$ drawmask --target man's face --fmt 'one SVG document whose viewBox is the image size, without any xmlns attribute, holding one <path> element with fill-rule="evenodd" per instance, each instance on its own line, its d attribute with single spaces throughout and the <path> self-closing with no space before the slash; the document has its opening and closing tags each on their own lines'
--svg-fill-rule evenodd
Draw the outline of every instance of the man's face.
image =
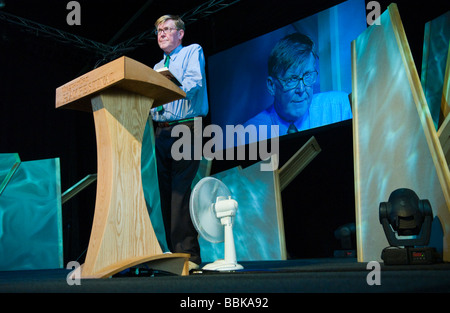
<svg viewBox="0 0 450 313">
<path fill-rule="evenodd" d="M 175 22 L 170 19 L 158 25 L 157 30 L 158 30 L 158 34 L 157 38 L 159 47 L 167 54 L 169 54 L 177 47 L 181 44 L 184 34 L 184 30 L 181 29 L 179 30 L 176 29 Z"/>
<path fill-rule="evenodd" d="M 313 87 L 304 85 L 303 81 L 299 82 L 297 87 L 290 90 L 284 91 L 283 86 L 283 81 L 293 76 L 302 77 L 307 73 L 315 71 L 315 59 L 312 54 L 297 68 L 293 67 L 289 68 L 283 76 L 279 77 L 268 77 L 268 87 L 269 93 L 274 96 L 274 103 L 275 109 L 280 117 L 289 122 L 293 122 L 302 118 L 307 113 L 311 103 L 313 94 Z"/>
</svg>

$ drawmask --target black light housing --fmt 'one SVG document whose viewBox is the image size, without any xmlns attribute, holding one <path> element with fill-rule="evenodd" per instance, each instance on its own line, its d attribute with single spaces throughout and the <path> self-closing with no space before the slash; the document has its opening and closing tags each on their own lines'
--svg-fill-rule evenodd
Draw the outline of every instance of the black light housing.
<svg viewBox="0 0 450 313">
<path fill-rule="evenodd" d="M 405 188 L 401 188 L 392 192 L 387 202 L 381 202 L 379 206 L 379 219 L 385 233 L 387 239 L 391 247 L 385 248 L 382 253 L 382 258 L 386 264 L 427 264 L 434 263 L 436 259 L 436 253 L 434 248 L 414 248 L 418 246 L 427 246 L 429 243 L 433 218 L 431 203 L 427 200 L 421 200 L 413 190 Z M 414 238 L 400 238 L 403 236 L 414 236 Z M 399 247 L 404 245 L 404 248 Z"/>
<path fill-rule="evenodd" d="M 412 189 L 402 188 L 392 192 L 387 202 L 380 203 L 379 210 L 379 218 L 389 243 L 392 246 L 426 246 L 429 242 L 433 217 L 431 206 L 429 200 L 421 200 Z M 412 239 L 403 239 L 395 237 L 395 232 L 400 236 L 409 236 L 414 235 L 419 237 Z"/>
</svg>

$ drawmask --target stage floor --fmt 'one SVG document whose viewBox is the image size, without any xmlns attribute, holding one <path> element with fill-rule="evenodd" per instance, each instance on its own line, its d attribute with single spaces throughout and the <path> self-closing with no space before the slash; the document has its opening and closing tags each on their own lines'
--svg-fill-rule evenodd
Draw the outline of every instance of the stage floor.
<svg viewBox="0 0 450 313">
<path fill-rule="evenodd" d="M 69 285 L 66 279 L 70 271 L 65 269 L 16 271 L 6 271 L 0 272 L 0 293 L 162 293 L 195 294 L 202 293 L 209 294 L 222 293 L 243 294 L 302 293 L 444 293 L 450 292 L 450 263 L 444 263 L 429 265 L 420 265 L 386 266 L 381 264 L 379 275 L 379 285 L 369 285 L 367 280 L 375 277 L 372 268 L 367 269 L 367 263 L 360 263 L 353 259 L 329 258 L 331 259 L 309 259 L 278 261 L 240 262 L 245 270 L 227 273 L 195 272 L 187 276 L 177 276 L 166 273 L 146 273 L 139 275 L 116 275 L 112 278 L 102 279 L 82 279 L 79 285 Z"/>
</svg>

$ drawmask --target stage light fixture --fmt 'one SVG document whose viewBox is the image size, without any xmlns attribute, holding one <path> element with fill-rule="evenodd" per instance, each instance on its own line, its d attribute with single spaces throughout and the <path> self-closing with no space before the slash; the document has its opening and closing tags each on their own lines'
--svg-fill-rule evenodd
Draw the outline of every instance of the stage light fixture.
<svg viewBox="0 0 450 313">
<path fill-rule="evenodd" d="M 6 4 L 5 0 L 0 0 L 0 9 L 4 8 L 6 5 Z"/>
<path fill-rule="evenodd" d="M 355 223 L 348 223 L 337 228 L 334 233 L 335 238 L 339 240 L 341 244 L 341 250 L 334 250 L 334 257 L 344 258 L 351 257 L 356 257 L 356 251 L 354 245 L 356 238 L 356 228 Z"/>
<path fill-rule="evenodd" d="M 405 188 L 401 188 L 392 192 L 387 202 L 381 202 L 379 206 L 379 219 L 384 231 L 390 246 L 384 249 L 381 256 L 385 264 L 389 265 L 400 264 L 430 264 L 435 263 L 439 258 L 435 248 L 423 247 L 428 245 L 430 237 L 433 218 L 432 208 L 429 200 L 421 200 L 413 190 Z"/>
</svg>

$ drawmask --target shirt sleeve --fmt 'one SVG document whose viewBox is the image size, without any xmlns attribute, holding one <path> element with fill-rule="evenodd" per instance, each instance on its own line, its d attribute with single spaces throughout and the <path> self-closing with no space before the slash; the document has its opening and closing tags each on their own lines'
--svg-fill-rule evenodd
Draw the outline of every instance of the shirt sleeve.
<svg viewBox="0 0 450 313">
<path fill-rule="evenodd" d="M 204 80 L 205 72 L 204 73 L 205 65 L 205 60 L 202 48 L 198 45 L 194 45 L 189 53 L 184 60 L 183 68 L 185 69 L 181 83 L 182 83 L 181 89 L 186 92 L 186 100 L 192 100 L 198 91 L 202 89 Z"/>
</svg>

